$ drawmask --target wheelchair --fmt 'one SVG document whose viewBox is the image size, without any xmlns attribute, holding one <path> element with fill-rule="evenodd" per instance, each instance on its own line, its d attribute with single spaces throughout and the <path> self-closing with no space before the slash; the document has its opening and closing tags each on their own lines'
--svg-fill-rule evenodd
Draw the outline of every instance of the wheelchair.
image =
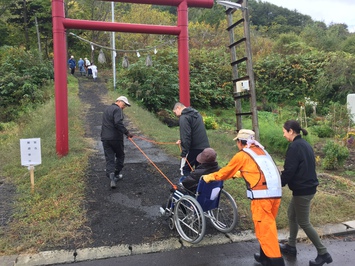
<svg viewBox="0 0 355 266">
<path fill-rule="evenodd" d="M 225 233 L 231 232 L 237 224 L 238 218 L 237 206 L 232 196 L 223 189 L 223 181 L 218 181 L 207 183 L 201 178 L 199 181 L 197 189 L 195 194 L 181 187 L 173 192 L 168 199 L 163 214 L 167 217 L 169 227 L 172 231 L 175 227 L 182 239 L 192 244 L 197 244 L 203 239 L 206 229 L 206 219 L 209 219 L 213 226 L 219 231 Z"/>
</svg>

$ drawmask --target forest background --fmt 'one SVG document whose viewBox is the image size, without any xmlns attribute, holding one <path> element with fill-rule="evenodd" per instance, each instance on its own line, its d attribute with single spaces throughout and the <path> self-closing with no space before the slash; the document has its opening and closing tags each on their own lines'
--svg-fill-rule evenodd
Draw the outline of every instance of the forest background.
<svg viewBox="0 0 355 266">
<path fill-rule="evenodd" d="M 350 33 L 346 24 L 326 24 L 320 21 L 315 21 L 309 16 L 264 2 L 248 0 L 255 79 L 261 141 L 280 163 L 289 143 L 279 136 L 283 122 L 288 119 L 298 119 L 311 134 L 307 139 L 315 148 L 318 163 L 322 171 L 332 173 L 335 178 L 326 178 L 328 186 L 325 190 L 326 218 L 320 214 L 317 218 L 324 221 L 352 218 L 353 195 L 355 170 L 353 163 L 353 147 L 355 134 L 352 130 L 353 123 L 349 114 L 346 99 L 348 94 L 354 93 L 355 75 L 355 33 Z M 3 147 L 18 132 L 13 129 L 26 123 L 27 115 L 54 99 L 53 80 L 53 44 L 50 0 L 0 0 L 0 77 L 0 142 Z M 236 124 L 233 95 L 232 73 L 225 8 L 217 4 L 211 9 L 189 8 L 190 81 L 191 105 L 202 113 L 210 135 L 224 133 L 233 134 Z M 117 50 L 117 89 L 135 101 L 139 106 L 157 116 L 161 121 L 173 124 L 177 122 L 170 110 L 179 97 L 176 37 L 144 34 L 117 33 L 115 43 Z M 99 71 L 112 69 L 111 51 L 105 48 L 111 46 L 111 33 L 99 31 L 67 30 L 68 59 L 72 54 L 77 59 L 87 57 L 98 66 Z M 115 22 L 166 25 L 176 25 L 176 8 L 169 7 L 115 3 Z M 111 3 L 92 0 L 65 1 L 65 11 L 68 18 L 105 21 L 111 21 Z M 1 176 L 12 176 L 15 167 L 1 163 L 0 168 Z M 26 198 L 24 211 L 38 201 Z M 334 214 L 334 210 L 341 211 L 337 206 L 349 206 L 340 214 Z M 251 127 L 250 118 L 246 117 L 243 123 L 245 127 Z M 30 213 L 22 213 L 27 222 L 31 224 Z M 0 247 L 9 246 L 0 237 Z M 243 37 L 241 29 L 235 32 L 236 36 Z M 244 50 L 238 50 L 238 56 L 243 57 Z M 228 161 L 228 156 L 222 158 L 222 165 Z M 339 189 L 344 197 L 336 198 Z M 4 161 L 7 154 L 3 154 L 0 159 Z M 24 188 L 19 185 L 18 194 Z M 237 199 L 243 204 L 243 196 Z M 50 210 L 46 215 L 51 219 Z M 248 102 L 243 102 L 243 106 L 248 106 Z M 61 210 L 61 218 L 66 210 Z M 329 204 L 330 197 L 335 201 Z M 247 213 L 247 208 L 241 211 Z"/>
</svg>

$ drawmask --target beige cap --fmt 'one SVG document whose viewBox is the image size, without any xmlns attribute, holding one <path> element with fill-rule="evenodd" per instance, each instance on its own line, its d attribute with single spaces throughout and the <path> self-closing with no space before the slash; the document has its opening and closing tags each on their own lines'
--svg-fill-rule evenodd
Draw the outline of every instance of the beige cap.
<svg viewBox="0 0 355 266">
<path fill-rule="evenodd" d="M 255 137 L 255 132 L 251 130 L 245 129 L 241 129 L 238 133 L 236 137 L 232 140 L 237 141 L 239 139 L 243 140 L 254 139 Z"/>
<path fill-rule="evenodd" d="M 123 96 L 121 96 L 117 98 L 116 101 L 123 101 L 127 106 L 131 106 L 131 105 L 128 101 L 127 97 Z"/>
</svg>

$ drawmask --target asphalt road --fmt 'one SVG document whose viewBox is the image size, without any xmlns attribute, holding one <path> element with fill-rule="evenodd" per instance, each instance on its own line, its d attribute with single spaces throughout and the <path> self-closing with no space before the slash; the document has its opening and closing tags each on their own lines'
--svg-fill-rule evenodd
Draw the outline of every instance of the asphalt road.
<svg viewBox="0 0 355 266">
<path fill-rule="evenodd" d="M 193 247 L 180 249 L 172 251 L 135 255 L 90 261 L 78 262 L 70 264 L 57 264 L 61 266 L 69 265 L 84 266 L 112 266 L 116 265 L 133 266 L 139 265 L 160 266 L 179 266 L 183 265 L 194 266 L 207 266 L 212 265 L 216 266 L 243 265 L 261 265 L 254 261 L 253 253 L 258 251 L 259 247 L 257 240 L 242 242 L 228 244 L 199 247 Z M 332 256 L 334 262 L 330 265 L 339 266 L 350 266 L 354 265 L 355 259 L 355 234 L 341 236 L 324 239 L 324 244 L 328 247 L 328 251 Z M 316 251 L 312 244 L 306 242 L 297 244 L 298 253 L 296 258 L 288 257 L 284 257 L 286 266 L 302 266 L 309 265 L 309 260 L 316 258 Z"/>
</svg>

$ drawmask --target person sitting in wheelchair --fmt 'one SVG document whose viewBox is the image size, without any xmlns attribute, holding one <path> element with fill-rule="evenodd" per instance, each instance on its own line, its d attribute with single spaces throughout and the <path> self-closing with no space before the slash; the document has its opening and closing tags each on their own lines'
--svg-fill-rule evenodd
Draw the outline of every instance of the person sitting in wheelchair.
<svg viewBox="0 0 355 266">
<path fill-rule="evenodd" d="M 205 148 L 197 157 L 196 159 L 200 164 L 196 167 L 194 171 L 190 172 L 189 176 L 180 178 L 180 181 L 184 189 L 189 190 L 187 191 L 195 195 L 198 185 L 199 181 L 202 175 L 206 175 L 217 171 L 221 168 L 216 160 L 217 154 L 215 150 L 211 148 Z"/>
<path fill-rule="evenodd" d="M 195 171 L 190 172 L 189 176 L 183 176 L 179 179 L 179 183 L 177 187 L 177 190 L 184 194 L 187 194 L 191 196 L 195 196 L 196 192 L 201 176 L 209 174 L 217 171 L 221 168 L 216 160 L 217 154 L 215 150 L 211 148 L 206 148 L 197 156 L 196 160 L 200 163 L 194 170 Z M 166 212 L 165 211 L 167 207 L 171 205 L 171 200 L 172 194 L 171 194 L 167 203 L 162 204 L 160 208 L 160 212 L 163 216 Z M 174 188 L 170 190 L 173 194 L 175 190 Z"/>
</svg>

